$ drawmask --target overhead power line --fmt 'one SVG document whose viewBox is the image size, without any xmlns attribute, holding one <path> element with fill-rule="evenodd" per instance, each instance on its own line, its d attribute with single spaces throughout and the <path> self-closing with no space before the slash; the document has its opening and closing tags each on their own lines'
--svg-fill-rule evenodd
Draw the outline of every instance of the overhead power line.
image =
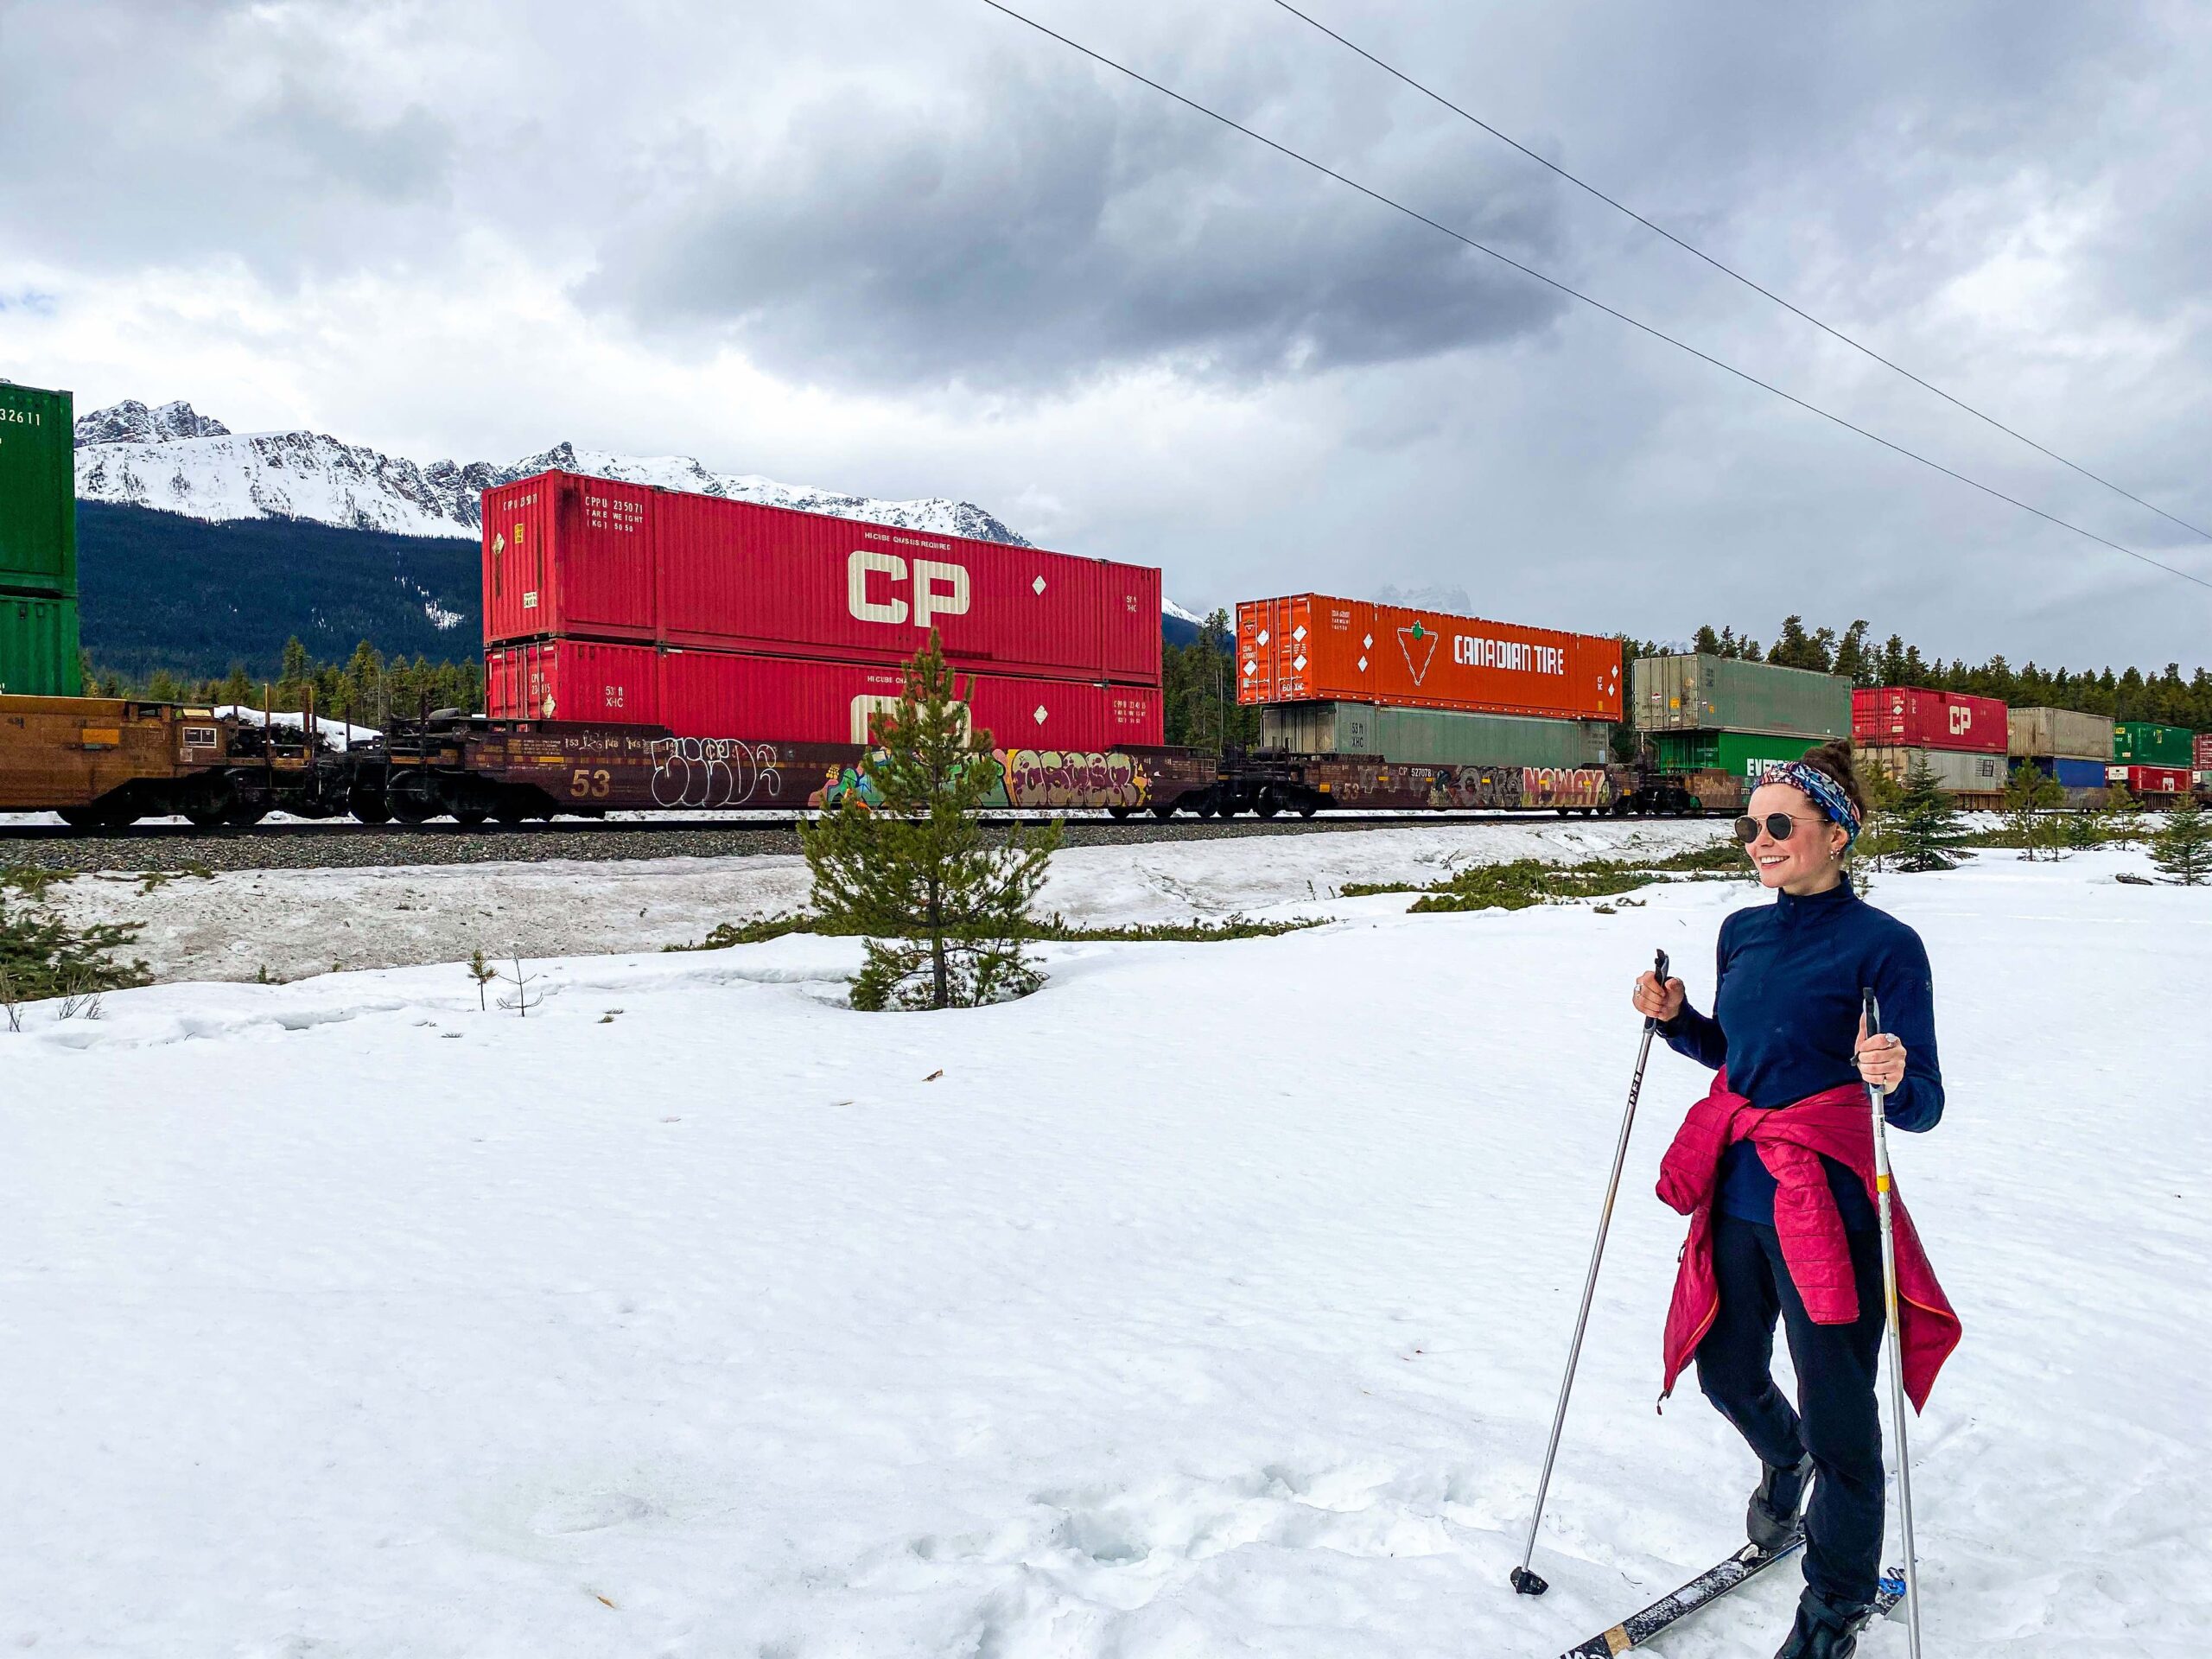
<svg viewBox="0 0 2212 1659">
<path fill-rule="evenodd" d="M 1987 495 L 2140 563 L 2209 589 L 2212 582 L 2119 543 L 1976 480 L 1811 403 L 1546 274 L 1110 58 L 995 0 L 982 0 L 984 4 L 1092 60 L 1371 200 L 1639 331 L 1832 423 Z"/>
<path fill-rule="evenodd" d="M 2169 512 L 2050 448 L 1930 382 L 1738 271 L 1565 168 L 1349 39 L 1287 0 L 1274 0 L 1277 5 L 1391 76 L 1662 238 L 1848 346 L 2047 457 L 2199 537 L 2212 540 L 2212 531 Z"/>
</svg>

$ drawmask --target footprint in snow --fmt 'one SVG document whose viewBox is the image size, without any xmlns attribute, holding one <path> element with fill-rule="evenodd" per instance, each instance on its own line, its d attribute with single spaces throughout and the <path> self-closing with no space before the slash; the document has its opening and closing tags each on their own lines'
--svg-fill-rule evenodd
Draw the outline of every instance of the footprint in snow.
<svg viewBox="0 0 2212 1659">
<path fill-rule="evenodd" d="M 531 1530 L 546 1536 L 569 1535 L 607 1529 L 643 1519 L 652 1512 L 652 1506 L 642 1499 L 617 1491 L 559 1495 L 539 1507 L 530 1518 Z"/>
</svg>

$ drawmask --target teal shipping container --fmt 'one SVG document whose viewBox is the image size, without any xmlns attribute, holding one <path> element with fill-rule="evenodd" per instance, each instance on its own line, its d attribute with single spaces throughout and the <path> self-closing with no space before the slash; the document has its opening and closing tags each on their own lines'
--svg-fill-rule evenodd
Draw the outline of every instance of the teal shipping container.
<svg viewBox="0 0 2212 1659">
<path fill-rule="evenodd" d="M 79 614 L 76 599 L 55 595 L 0 592 L 0 694 L 75 696 L 82 695 Z"/>
<path fill-rule="evenodd" d="M 1707 730 L 1804 737 L 1815 741 L 1847 735 L 1852 728 L 1852 683 L 1847 677 L 1703 654 L 1637 658 L 1630 670 L 1631 723 L 1645 732 Z"/>
<path fill-rule="evenodd" d="M 78 589 L 73 481 L 73 398 L 67 391 L 48 391 L 0 380 L 0 589 L 74 597 Z"/>
<path fill-rule="evenodd" d="M 1314 701 L 1262 706 L 1261 747 L 1300 753 L 1370 755 L 1402 764 L 1575 768 L 1603 765 L 1608 755 L 1609 722 L 1495 715 L 1345 702 Z"/>
</svg>

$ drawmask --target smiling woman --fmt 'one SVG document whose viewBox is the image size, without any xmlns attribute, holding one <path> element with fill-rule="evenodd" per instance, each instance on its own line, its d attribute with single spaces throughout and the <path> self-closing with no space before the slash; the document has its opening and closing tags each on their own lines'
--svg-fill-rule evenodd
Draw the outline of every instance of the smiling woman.
<svg viewBox="0 0 2212 1659">
<path fill-rule="evenodd" d="M 1711 1093 L 1692 1110 L 1668 1158 L 1660 1194 L 1694 1219 L 1667 1334 L 1667 1383 L 1694 1357 L 1701 1389 L 1757 1453 L 1762 1473 L 1746 1512 L 1750 1541 L 1770 1551 L 1804 1530 L 1806 1592 L 1777 1659 L 1849 1659 L 1875 1601 L 1882 1551 L 1885 1487 L 1875 1380 L 1884 1325 L 1884 1281 L 1867 1086 L 1885 1090 L 1885 1121 L 1906 1131 L 1932 1128 L 1943 1112 L 1927 952 L 1913 930 L 1856 897 L 1843 865 L 1867 808 L 1847 739 L 1823 745 L 1767 776 L 1736 830 L 1774 905 L 1736 912 L 1720 928 L 1713 1015 L 1689 1007 L 1681 980 L 1641 976 L 1632 999 L 1676 1051 L 1719 1071 Z M 1906 1323 L 1906 1384 L 1922 1402 L 1959 1328 L 1904 1224 L 1899 1266 L 1914 1276 L 1919 1304 Z M 1776 1321 L 1784 1324 L 1800 1386 L 1795 1410 L 1770 1375 Z M 1877 996 L 1890 1030 L 1870 1036 L 1859 1014 L 1865 993 Z"/>
</svg>

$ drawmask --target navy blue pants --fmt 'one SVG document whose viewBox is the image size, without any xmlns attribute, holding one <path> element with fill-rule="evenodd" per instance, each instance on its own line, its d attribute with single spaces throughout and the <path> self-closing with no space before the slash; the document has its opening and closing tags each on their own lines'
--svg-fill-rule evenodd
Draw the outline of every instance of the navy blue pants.
<svg viewBox="0 0 2212 1659">
<path fill-rule="evenodd" d="M 1885 1481 L 1876 1384 L 1885 1322 L 1879 1234 L 1856 1230 L 1848 1235 L 1860 1312 L 1853 1325 L 1818 1325 L 1809 1319 L 1789 1276 L 1774 1228 L 1715 1212 L 1711 1238 L 1720 1306 L 1713 1325 L 1695 1352 L 1700 1389 L 1765 1464 L 1789 1466 L 1808 1451 L 1816 1467 L 1806 1521 L 1805 1580 L 1818 1593 L 1836 1605 L 1871 1603 L 1877 1592 L 1885 1516 Z M 1777 1388 L 1770 1373 L 1777 1317 L 1783 1325 L 1800 1389 L 1796 1410 Z"/>
</svg>

